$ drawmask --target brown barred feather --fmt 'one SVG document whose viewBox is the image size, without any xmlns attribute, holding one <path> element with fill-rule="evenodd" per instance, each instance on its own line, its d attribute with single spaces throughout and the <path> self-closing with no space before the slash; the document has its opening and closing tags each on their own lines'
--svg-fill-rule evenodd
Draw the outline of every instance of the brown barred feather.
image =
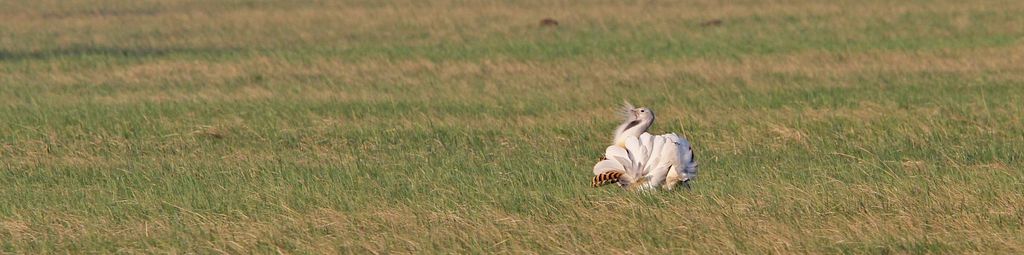
<svg viewBox="0 0 1024 255">
<path fill-rule="evenodd" d="M 597 187 L 612 183 L 618 182 L 621 177 L 623 176 L 623 172 L 613 171 L 608 171 L 610 172 L 605 172 L 598 175 L 593 178 L 592 185 L 593 187 Z"/>
</svg>

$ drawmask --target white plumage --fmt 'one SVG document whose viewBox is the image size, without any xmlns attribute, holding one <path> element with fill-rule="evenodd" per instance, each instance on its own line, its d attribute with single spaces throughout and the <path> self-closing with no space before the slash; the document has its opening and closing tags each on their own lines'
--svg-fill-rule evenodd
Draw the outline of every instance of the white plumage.
<svg viewBox="0 0 1024 255">
<path fill-rule="evenodd" d="M 609 183 L 616 183 L 625 188 L 637 190 L 651 190 L 659 187 L 663 189 L 672 189 L 680 183 L 688 185 L 688 181 L 696 177 L 697 171 L 697 164 L 691 146 L 687 140 L 673 133 L 658 135 L 652 135 L 646 132 L 654 120 L 653 112 L 646 108 L 634 108 L 627 111 L 628 115 L 624 123 L 617 128 L 614 143 L 606 149 L 604 158 L 595 165 L 593 171 L 595 175 L 592 185 L 597 186 Z M 627 108 L 632 106 L 627 103 Z"/>
<path fill-rule="evenodd" d="M 613 144 L 621 147 L 625 147 L 625 139 L 630 136 L 639 137 L 642 133 L 646 132 L 653 123 L 655 119 L 653 112 L 647 108 L 636 108 L 629 103 L 625 101 L 621 114 L 623 115 L 624 119 L 623 123 L 618 126 L 614 134 L 614 140 Z"/>
</svg>

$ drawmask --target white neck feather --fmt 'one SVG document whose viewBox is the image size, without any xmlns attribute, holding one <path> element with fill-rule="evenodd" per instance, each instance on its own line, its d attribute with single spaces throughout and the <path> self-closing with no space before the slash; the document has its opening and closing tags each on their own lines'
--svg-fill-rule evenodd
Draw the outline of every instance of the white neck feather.
<svg viewBox="0 0 1024 255">
<path fill-rule="evenodd" d="M 653 121 L 647 120 L 640 120 L 638 124 L 630 126 L 631 122 L 626 122 L 620 125 L 617 129 L 614 138 L 614 145 L 622 147 L 625 147 L 625 141 L 627 137 L 639 137 L 643 133 L 647 131 L 652 124 Z"/>
</svg>

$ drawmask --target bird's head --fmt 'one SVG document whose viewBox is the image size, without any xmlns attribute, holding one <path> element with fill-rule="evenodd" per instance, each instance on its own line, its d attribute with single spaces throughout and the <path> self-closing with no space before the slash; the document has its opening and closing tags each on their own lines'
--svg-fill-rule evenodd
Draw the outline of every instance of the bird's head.
<svg viewBox="0 0 1024 255">
<path fill-rule="evenodd" d="M 654 115 L 653 111 L 648 108 L 644 107 L 639 107 L 641 108 L 635 108 L 631 111 L 634 116 L 634 120 L 647 121 L 653 121 L 655 116 Z"/>
<path fill-rule="evenodd" d="M 648 108 L 644 107 L 636 107 L 628 102 L 624 102 L 622 109 L 622 113 L 624 116 L 626 122 L 639 121 L 654 121 L 654 115 L 653 111 Z"/>
</svg>

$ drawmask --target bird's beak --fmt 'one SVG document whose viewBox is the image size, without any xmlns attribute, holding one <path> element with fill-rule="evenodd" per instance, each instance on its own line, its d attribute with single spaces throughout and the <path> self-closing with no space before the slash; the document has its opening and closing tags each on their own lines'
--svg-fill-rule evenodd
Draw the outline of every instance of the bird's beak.
<svg viewBox="0 0 1024 255">
<path fill-rule="evenodd" d="M 689 183 L 690 180 L 688 179 L 683 181 L 683 185 L 688 191 L 692 189 Z"/>
</svg>

